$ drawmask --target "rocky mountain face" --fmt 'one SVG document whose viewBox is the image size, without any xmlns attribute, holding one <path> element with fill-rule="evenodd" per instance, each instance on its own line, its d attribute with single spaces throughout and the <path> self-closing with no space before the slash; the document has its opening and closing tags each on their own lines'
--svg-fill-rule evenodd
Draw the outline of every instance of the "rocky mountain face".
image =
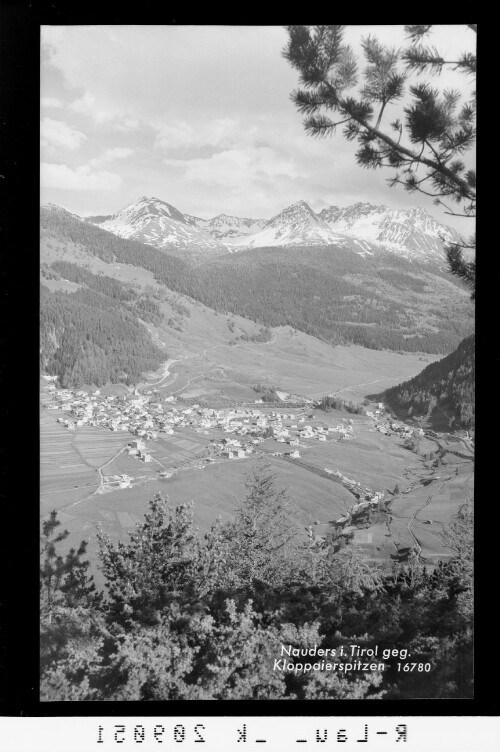
<svg viewBox="0 0 500 752">
<path fill-rule="evenodd" d="M 241 218 L 225 214 L 221 214 L 209 220 L 193 217 L 186 215 L 186 219 L 191 220 L 196 227 L 210 233 L 212 237 L 226 244 L 235 239 L 246 237 L 261 230 L 267 224 L 267 220 L 261 219 Z"/>
<path fill-rule="evenodd" d="M 331 206 L 316 213 L 304 200 L 293 204 L 268 220 L 236 217 L 225 214 L 206 219 L 183 213 L 171 205 L 159 199 L 144 196 L 113 215 L 88 217 L 86 220 L 123 238 L 137 240 L 186 258 L 203 259 L 252 248 L 298 246 L 306 247 L 321 246 L 343 247 L 365 257 L 390 252 L 411 260 L 443 263 L 443 243 L 459 240 L 458 234 L 452 229 L 438 222 L 423 209 L 397 210 L 365 203 L 357 203 L 348 207 Z"/>
<path fill-rule="evenodd" d="M 357 203 L 352 206 L 343 208 L 333 206 L 322 210 L 319 215 L 333 231 L 364 244 L 373 251 L 381 246 L 391 251 L 410 257 L 442 255 L 443 242 L 458 240 L 458 234 L 450 228 L 438 222 L 423 209 L 395 210 L 382 206 L 376 206 L 366 203 Z"/>
<path fill-rule="evenodd" d="M 258 231 L 248 236 L 234 239 L 234 246 L 238 248 L 245 247 L 261 247 L 295 245 L 329 245 L 334 238 L 326 222 L 316 214 L 313 211 L 305 201 L 298 201 L 273 217 Z"/>
<path fill-rule="evenodd" d="M 301 201 L 287 208 L 273 218 L 259 231 L 252 235 L 223 241 L 233 244 L 233 249 L 270 246 L 303 245 L 328 245 L 345 247 L 361 255 L 374 255 L 384 252 L 395 253 L 406 258 L 440 262 L 443 260 L 443 243 L 460 239 L 453 229 L 439 223 L 423 209 L 394 210 L 361 202 L 346 208 L 331 206 L 316 214 L 306 202 Z"/>
<path fill-rule="evenodd" d="M 353 252 L 344 241 L 336 246 L 325 243 L 327 223 L 302 202 L 273 217 L 259 233 L 268 232 L 282 245 L 251 248 L 231 253 L 225 245 L 224 252 L 211 254 L 202 246 L 194 264 L 192 248 L 154 246 L 104 230 L 99 226 L 56 207 L 40 210 L 42 283 L 50 289 L 74 294 L 61 302 L 63 306 L 88 294 L 81 289 L 89 270 L 105 277 L 94 280 L 96 295 L 113 288 L 112 279 L 129 280 L 129 265 L 138 267 L 140 276 L 194 299 L 215 311 L 233 313 L 267 327 L 290 326 L 331 344 L 354 343 L 368 348 L 446 354 L 472 329 L 472 312 L 467 291 L 439 265 L 407 259 L 396 253 L 365 254 Z M 150 301 L 138 301 L 141 319 L 150 312 Z M 170 219 L 194 232 L 203 232 L 187 223 Z M 77 274 L 71 265 L 85 268 Z M 301 244 L 287 243 L 301 237 Z"/>
<path fill-rule="evenodd" d="M 211 235 L 196 225 L 195 218 L 183 214 L 173 206 L 159 199 L 143 196 L 113 215 L 109 216 L 87 217 L 88 221 L 122 238 L 134 240 L 183 256 L 192 257 L 218 255 L 227 253 L 228 249 Z"/>
</svg>

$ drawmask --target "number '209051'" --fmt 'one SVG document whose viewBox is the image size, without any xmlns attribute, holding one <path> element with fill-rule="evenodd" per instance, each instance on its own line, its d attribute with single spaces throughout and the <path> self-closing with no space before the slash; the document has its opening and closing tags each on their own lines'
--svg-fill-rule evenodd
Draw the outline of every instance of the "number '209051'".
<svg viewBox="0 0 500 752">
<path fill-rule="evenodd" d="M 132 741 L 136 743 L 142 743 L 148 740 L 153 740 L 160 744 L 166 741 L 173 741 L 177 743 L 181 743 L 187 740 L 189 735 L 189 740 L 199 743 L 205 743 L 205 739 L 203 733 L 205 730 L 204 724 L 196 724 L 192 729 L 190 734 L 183 724 L 176 724 L 172 729 L 168 730 L 161 724 L 157 724 L 151 729 L 147 731 L 143 725 L 139 724 L 128 728 L 124 725 L 116 725 L 106 733 L 104 726 L 99 725 L 97 743 L 105 743 L 105 734 L 111 740 L 118 744 L 128 741 Z"/>
</svg>

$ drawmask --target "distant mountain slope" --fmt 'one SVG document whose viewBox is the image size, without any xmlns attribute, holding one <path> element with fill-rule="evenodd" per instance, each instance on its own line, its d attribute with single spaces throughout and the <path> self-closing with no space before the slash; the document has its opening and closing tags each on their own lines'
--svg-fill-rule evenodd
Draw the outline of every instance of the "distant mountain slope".
<svg viewBox="0 0 500 752">
<path fill-rule="evenodd" d="M 373 349 L 383 349 L 444 354 L 455 348 L 463 337 L 471 332 L 473 313 L 468 294 L 446 273 L 438 273 L 435 266 L 415 263 L 393 254 L 363 257 L 341 246 L 333 250 L 329 246 L 290 247 L 250 249 L 206 262 L 199 269 L 206 283 L 198 294 L 205 304 L 218 310 L 229 310 L 269 326 L 289 325 L 332 344 L 354 343 Z"/>
<path fill-rule="evenodd" d="M 195 259 L 228 253 L 227 248 L 194 224 L 192 217 L 188 218 L 173 206 L 157 198 L 150 198 L 143 196 L 111 216 L 100 216 L 88 217 L 87 220 L 107 231 L 124 238 L 150 244 L 185 258 Z"/>
<path fill-rule="evenodd" d="M 317 215 L 313 211 L 305 201 L 300 201 L 288 207 L 268 221 L 261 230 L 247 237 L 236 239 L 233 244 L 248 247 L 265 247 L 295 245 L 324 245 L 337 239 L 323 220 Z"/>
<path fill-rule="evenodd" d="M 322 210 L 319 215 L 331 229 L 346 236 L 374 245 L 383 246 L 386 250 L 396 252 L 407 257 L 417 257 L 442 259 L 443 238 L 446 242 L 458 240 L 458 234 L 450 228 L 437 222 L 428 212 L 420 208 L 405 210 L 393 210 L 383 206 L 376 206 L 366 203 L 358 203 L 353 206 L 341 209 L 333 206 Z"/>
<path fill-rule="evenodd" d="M 316 214 L 306 202 L 301 201 L 288 207 L 270 220 L 260 230 L 249 235 L 224 239 L 236 250 L 242 248 L 300 245 L 307 247 L 317 245 L 344 246 L 361 255 L 374 255 L 390 252 L 409 259 L 415 259 L 442 264 L 444 259 L 443 248 L 444 243 L 459 239 L 458 234 L 450 228 L 439 223 L 423 209 L 391 210 L 386 207 L 360 203 L 343 209 L 332 206 Z"/>
<path fill-rule="evenodd" d="M 447 242 L 459 240 L 459 235 L 451 228 L 438 222 L 423 209 L 394 210 L 382 205 L 378 206 L 359 202 L 351 206 L 342 208 L 331 206 L 317 213 L 304 201 L 299 201 L 287 207 L 270 219 L 251 219 L 222 214 L 206 219 L 183 213 L 170 204 L 157 198 L 143 196 L 115 214 L 89 217 L 85 219 L 121 237 L 147 243 L 187 259 L 200 261 L 249 248 L 301 246 L 305 248 L 317 246 L 344 247 L 364 256 L 390 252 L 411 260 L 419 260 L 444 265 L 443 245 Z"/>
<path fill-rule="evenodd" d="M 241 218 L 225 214 L 221 214 L 209 220 L 193 217 L 189 215 L 185 215 L 186 219 L 193 222 L 195 226 L 205 231 L 209 232 L 212 237 L 223 243 L 228 244 L 235 238 L 245 237 L 259 231 L 266 225 L 267 221 L 262 219 Z"/>
<path fill-rule="evenodd" d="M 475 338 L 473 334 L 461 342 L 456 350 L 444 358 L 429 365 L 419 374 L 412 379 L 390 389 L 377 397 L 382 399 L 396 412 L 402 416 L 426 416 L 442 425 L 444 416 L 450 428 L 468 428 L 474 425 L 475 359 L 474 354 Z"/>
<path fill-rule="evenodd" d="M 290 326 L 332 344 L 358 344 L 369 348 L 445 354 L 451 351 L 472 329 L 472 312 L 468 295 L 449 274 L 440 271 L 436 266 L 408 260 L 389 253 L 364 257 L 343 246 L 291 246 L 243 250 L 194 264 L 151 246 L 118 237 L 63 211 L 41 210 L 42 261 L 45 247 L 49 263 L 59 258 L 92 266 L 92 257 L 117 266 L 139 267 L 151 273 L 156 281 L 174 291 L 188 296 L 221 313 L 232 312 L 266 327 Z"/>
<path fill-rule="evenodd" d="M 44 260 L 45 250 L 57 245 L 65 250 L 65 260 L 79 262 L 79 252 L 83 251 L 87 257 L 96 257 L 106 262 L 116 262 L 142 267 L 160 275 L 160 281 L 165 284 L 171 279 L 182 278 L 189 274 L 190 266 L 185 260 L 174 255 L 163 252 L 155 247 L 130 239 L 126 240 L 64 210 L 59 207 L 55 208 L 44 206 L 40 211 L 41 251 L 42 262 Z M 57 258 L 57 251 L 47 255 Z"/>
</svg>

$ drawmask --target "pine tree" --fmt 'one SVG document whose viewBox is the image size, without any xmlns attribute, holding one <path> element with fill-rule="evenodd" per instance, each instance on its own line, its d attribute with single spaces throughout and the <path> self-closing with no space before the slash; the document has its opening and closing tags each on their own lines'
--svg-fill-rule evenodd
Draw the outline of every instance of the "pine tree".
<svg viewBox="0 0 500 752">
<path fill-rule="evenodd" d="M 110 613 L 116 620 L 124 623 L 131 621 L 155 622 L 163 608 L 182 594 L 184 598 L 195 597 L 195 573 L 199 557 L 199 544 L 193 529 L 193 506 L 182 504 L 171 508 L 159 493 L 151 501 L 143 523 L 137 524 L 136 531 L 130 534 L 130 542 L 119 541 L 116 546 L 102 530 L 98 532 L 100 567 L 105 577 Z"/>
<path fill-rule="evenodd" d="M 43 521 L 40 539 L 41 571 L 40 583 L 41 609 L 42 620 L 51 621 L 54 608 L 58 606 L 74 607 L 83 602 L 87 603 L 95 597 L 95 588 L 93 577 L 88 575 L 87 571 L 90 565 L 89 561 L 84 558 L 87 548 L 87 541 L 82 541 L 77 549 L 71 548 L 65 556 L 59 553 L 59 544 L 66 540 L 69 535 L 68 529 L 57 533 L 57 529 L 61 524 L 57 517 L 57 510 L 52 510 L 48 518 Z"/>
<path fill-rule="evenodd" d="M 340 125 L 346 140 L 359 143 L 356 158 L 359 165 L 368 168 L 390 168 L 393 172 L 389 185 L 401 185 L 409 192 L 420 192 L 434 198 L 434 203 L 444 206 L 447 214 L 475 217 L 476 195 L 476 172 L 466 166 L 463 157 L 472 148 L 475 138 L 475 100 L 461 101 L 461 95 L 456 91 L 437 88 L 419 78 L 412 81 L 412 74 L 438 74 L 447 66 L 451 66 L 473 80 L 476 72 L 476 55 L 465 52 L 455 60 L 446 60 L 436 48 L 423 44 L 422 39 L 432 31 L 432 25 L 412 25 L 404 27 L 410 46 L 402 51 L 385 46 L 370 34 L 362 43 L 366 66 L 360 79 L 358 62 L 352 49 L 344 43 L 344 25 L 302 26 L 287 26 L 289 41 L 282 54 L 300 73 L 302 88 L 292 92 L 292 98 L 300 113 L 306 115 L 304 126 L 307 133 L 319 137 L 333 134 Z M 446 252 L 450 270 L 470 287 L 474 297 L 475 281 L 475 262 L 464 258 L 464 250 L 475 251 L 475 238 L 446 246 Z M 403 103 L 405 120 L 397 119 L 390 123 L 384 121 L 387 104 Z M 455 212 L 445 201 L 453 202 L 461 208 Z M 470 24 L 468 28 L 476 34 L 476 25 Z"/>
<path fill-rule="evenodd" d="M 295 519 L 292 504 L 285 491 L 276 488 L 276 477 L 269 464 L 260 463 L 249 475 L 245 484 L 247 491 L 246 497 L 237 511 L 234 522 L 229 525 L 231 574 L 235 585 L 250 585 L 257 581 L 273 587 L 282 584 L 292 577 L 293 573 L 300 564 L 300 555 L 304 552 L 300 526 Z"/>
<path fill-rule="evenodd" d="M 58 533 L 57 529 L 61 524 L 57 517 L 57 512 L 53 509 L 48 518 L 43 521 L 40 539 L 41 571 L 40 584 L 40 658 L 42 671 L 47 667 L 75 650 L 72 646 L 93 639 L 101 632 L 102 622 L 99 611 L 102 601 L 101 595 L 96 591 L 93 577 L 87 573 L 91 563 L 85 558 L 87 543 L 83 540 L 77 549 L 72 548 L 64 555 L 59 549 L 70 533 L 66 530 Z"/>
</svg>

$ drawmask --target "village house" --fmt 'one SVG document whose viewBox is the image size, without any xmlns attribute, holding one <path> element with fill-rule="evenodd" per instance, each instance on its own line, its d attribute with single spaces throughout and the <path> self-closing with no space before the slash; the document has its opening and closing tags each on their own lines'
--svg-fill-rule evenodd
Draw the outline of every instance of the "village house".
<svg viewBox="0 0 500 752">
<path fill-rule="evenodd" d="M 129 443 L 129 446 L 136 449 L 141 450 L 145 448 L 145 442 L 140 439 L 136 439 L 138 440 L 134 440 Z"/>
</svg>

